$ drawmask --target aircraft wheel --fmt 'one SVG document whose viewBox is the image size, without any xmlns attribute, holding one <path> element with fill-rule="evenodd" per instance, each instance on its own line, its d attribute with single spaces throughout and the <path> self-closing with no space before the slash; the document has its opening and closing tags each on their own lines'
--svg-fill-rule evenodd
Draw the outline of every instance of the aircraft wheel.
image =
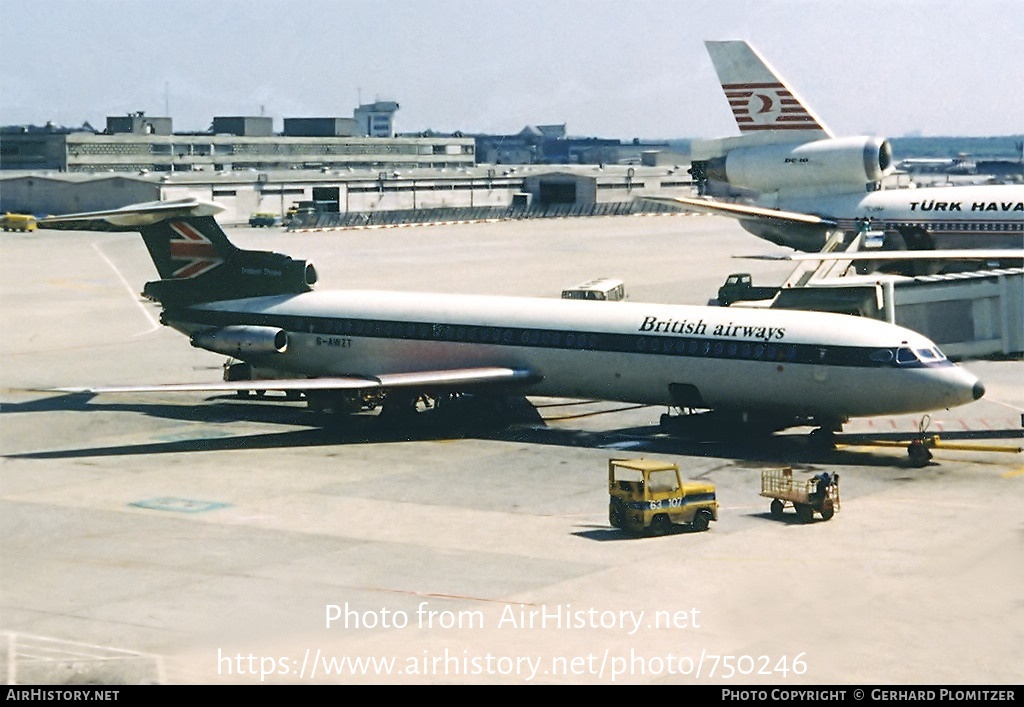
<svg viewBox="0 0 1024 707">
<path fill-rule="evenodd" d="M 773 499 L 770 505 L 771 516 L 776 519 L 781 519 L 783 516 L 784 504 L 781 500 L 777 499 Z"/>
</svg>

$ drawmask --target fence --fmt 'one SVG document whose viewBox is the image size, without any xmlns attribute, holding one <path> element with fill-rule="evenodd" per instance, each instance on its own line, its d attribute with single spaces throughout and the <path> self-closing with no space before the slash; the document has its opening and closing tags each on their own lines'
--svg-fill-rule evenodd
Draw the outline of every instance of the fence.
<svg viewBox="0 0 1024 707">
<path fill-rule="evenodd" d="M 591 205 L 570 204 L 494 207 L 461 207 L 336 213 L 299 214 L 289 225 L 289 230 L 309 230 L 395 226 L 400 225 L 522 219 L 579 217 L 671 213 L 678 212 L 673 207 L 662 204 L 637 200 L 631 201 L 600 203 Z"/>
</svg>

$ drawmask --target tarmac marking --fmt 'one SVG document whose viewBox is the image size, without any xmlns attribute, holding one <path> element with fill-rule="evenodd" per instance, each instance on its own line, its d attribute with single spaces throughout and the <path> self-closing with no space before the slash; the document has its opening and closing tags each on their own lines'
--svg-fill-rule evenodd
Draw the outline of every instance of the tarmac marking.
<svg viewBox="0 0 1024 707">
<path fill-rule="evenodd" d="M 135 305 L 139 308 L 150 324 L 150 329 L 139 334 L 140 336 L 158 330 L 160 327 L 159 323 L 139 300 L 136 293 L 136 289 L 132 287 L 116 266 L 102 251 L 97 243 L 93 243 L 92 246 L 100 256 L 110 267 L 114 272 L 130 296 Z"/>
<path fill-rule="evenodd" d="M 114 647 L 17 632 L 5 632 L 8 653 L 7 660 L 7 684 L 18 685 L 20 676 L 25 675 L 28 685 L 39 684 L 41 675 L 53 680 L 52 684 L 62 684 L 70 676 L 77 679 L 73 684 L 99 684 L 96 680 L 105 678 L 104 684 L 115 684 L 113 680 L 126 679 L 136 684 L 143 680 L 153 680 L 161 684 L 165 682 L 163 658 L 157 655 Z"/>
<path fill-rule="evenodd" d="M 385 593 L 397 594 L 409 596 L 417 596 L 437 598 L 466 600 L 484 603 L 507 604 L 509 600 L 498 598 L 492 598 L 460 594 L 418 591 L 414 590 L 399 589 L 375 586 L 366 586 L 362 588 Z M 527 606 L 536 606 L 536 603 L 523 601 L 517 601 L 516 604 Z"/>
<path fill-rule="evenodd" d="M 130 503 L 130 505 L 145 509 L 187 513 L 201 513 L 228 507 L 229 504 L 217 502 L 201 501 L 191 499 L 172 497 L 160 497 Z"/>
</svg>

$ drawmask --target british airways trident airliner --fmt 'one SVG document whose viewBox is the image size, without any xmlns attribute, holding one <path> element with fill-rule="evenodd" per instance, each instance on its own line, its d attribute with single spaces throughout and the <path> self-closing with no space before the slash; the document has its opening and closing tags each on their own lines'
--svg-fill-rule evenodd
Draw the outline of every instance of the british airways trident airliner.
<svg viewBox="0 0 1024 707">
<path fill-rule="evenodd" d="M 212 216 L 222 207 L 191 198 L 43 219 L 41 227 L 140 231 L 160 277 L 146 284 L 143 294 L 162 305 L 161 322 L 185 334 L 193 346 L 230 356 L 260 375 L 227 376 L 245 379 L 153 386 L 120 385 L 74 389 L 95 392 L 279 390 L 304 395 L 313 407 L 357 412 L 381 404 L 383 410 L 408 410 L 421 395 L 437 397 L 466 393 L 512 394 L 624 401 L 715 413 L 767 431 L 808 424 L 833 432 L 851 417 L 927 412 L 970 403 L 985 394 L 983 384 L 968 371 L 949 361 L 932 341 L 908 329 L 875 320 L 830 313 L 642 303 L 376 291 L 313 291 L 317 273 L 310 263 L 272 252 L 243 250 L 233 245 Z"/>
</svg>

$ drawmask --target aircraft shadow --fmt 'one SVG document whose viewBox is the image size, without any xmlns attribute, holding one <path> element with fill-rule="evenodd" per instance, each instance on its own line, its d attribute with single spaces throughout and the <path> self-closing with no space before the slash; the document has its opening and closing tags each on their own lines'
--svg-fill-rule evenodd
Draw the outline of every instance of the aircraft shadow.
<svg viewBox="0 0 1024 707">
<path fill-rule="evenodd" d="M 70 393 L 19 403 L 0 402 L 0 415 L 54 412 L 130 412 L 163 419 L 214 423 L 242 421 L 280 423 L 309 424 L 309 418 L 305 416 L 307 411 L 303 408 L 271 403 L 246 403 L 232 396 L 218 396 L 206 398 L 204 405 L 186 404 L 164 404 L 96 402 L 93 394 Z"/>
<path fill-rule="evenodd" d="M 478 439 L 538 445 L 600 449 L 624 453 L 650 453 L 704 457 L 780 465 L 825 464 L 889 467 L 910 465 L 902 459 L 894 460 L 891 449 L 887 454 L 853 448 L 827 449 L 811 443 L 806 435 L 730 435 L 719 438 L 670 436 L 656 426 L 591 431 L 547 426 L 533 405 L 519 403 L 492 417 L 481 416 L 477 408 L 470 414 L 442 414 L 439 410 L 407 416 L 391 417 L 380 414 L 335 415 L 315 413 L 298 404 L 219 395 L 207 398 L 204 404 L 97 402 L 90 395 L 64 394 L 20 403 L 0 403 L 0 415 L 41 413 L 65 411 L 91 413 L 127 412 L 170 420 L 217 424 L 244 422 L 277 424 L 291 428 L 279 431 L 235 435 L 222 429 L 198 431 L 193 439 L 158 440 L 133 444 L 45 450 L 3 455 L 10 459 L 57 459 L 178 453 L 339 446 L 351 444 L 386 443 L 448 439 Z M 1005 438 L 1008 432 L 992 432 Z"/>
<path fill-rule="evenodd" d="M 810 441 L 807 435 L 756 435 L 746 438 L 739 436 L 712 438 L 675 436 L 664 433 L 656 426 L 595 432 L 575 430 L 517 426 L 489 433 L 486 438 L 520 443 L 607 449 L 624 453 L 649 453 L 716 458 L 740 461 L 781 465 L 819 465 L 828 464 L 879 467 L 906 466 L 903 460 L 894 461 L 892 453 L 880 454 L 868 450 L 824 448 Z"/>
</svg>

